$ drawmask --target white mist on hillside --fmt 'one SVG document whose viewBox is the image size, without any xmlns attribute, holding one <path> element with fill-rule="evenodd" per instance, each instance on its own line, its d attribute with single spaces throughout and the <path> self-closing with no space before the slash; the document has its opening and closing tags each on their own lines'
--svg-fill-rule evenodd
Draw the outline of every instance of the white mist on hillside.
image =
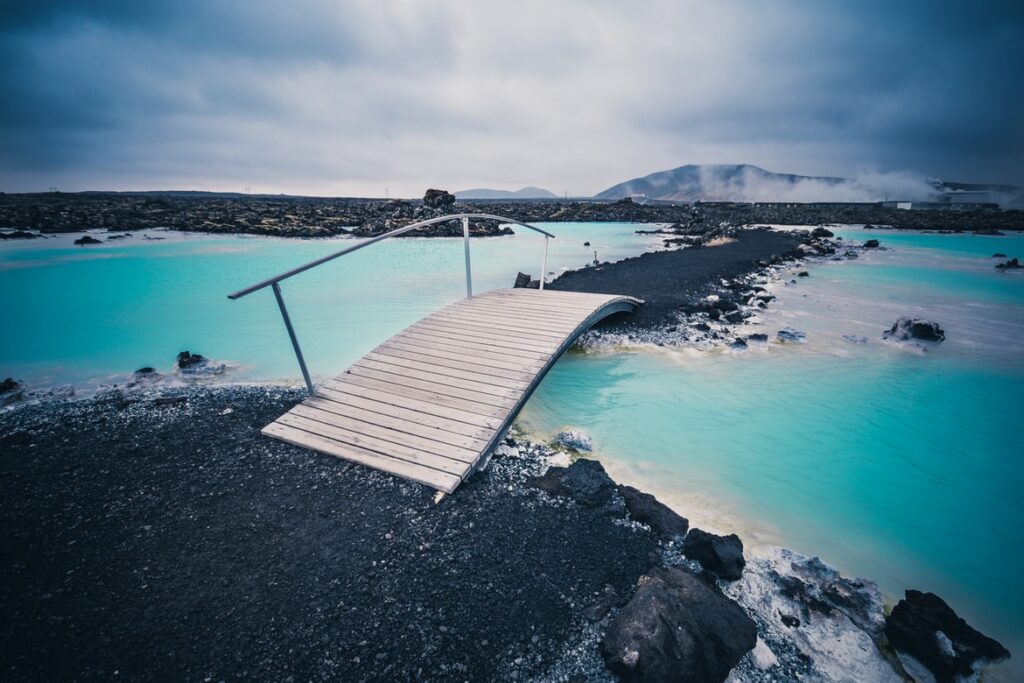
<svg viewBox="0 0 1024 683">
<path fill-rule="evenodd" d="M 755 167 L 747 167 L 737 174 L 722 174 L 714 167 L 703 167 L 700 173 L 700 182 L 705 200 L 752 202 L 870 202 L 888 200 L 911 201 L 925 201 L 934 199 L 937 194 L 936 188 L 926 178 L 903 172 L 865 173 L 849 178 L 824 178 L 793 176 L 767 173 Z"/>
</svg>

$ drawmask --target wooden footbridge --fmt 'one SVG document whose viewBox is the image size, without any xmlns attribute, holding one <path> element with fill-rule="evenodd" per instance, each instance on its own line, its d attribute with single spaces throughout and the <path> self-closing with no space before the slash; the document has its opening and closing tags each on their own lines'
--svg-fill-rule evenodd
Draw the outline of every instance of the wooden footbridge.
<svg viewBox="0 0 1024 683">
<path fill-rule="evenodd" d="M 233 300 L 266 287 L 272 287 L 310 396 L 262 430 L 265 435 L 407 478 L 449 493 L 473 472 L 483 457 L 494 448 L 545 374 L 579 335 L 608 315 L 635 310 L 641 301 L 625 296 L 544 290 L 549 233 L 520 221 L 484 214 L 459 214 L 419 222 L 362 242 L 230 295 Z M 339 376 L 314 388 L 282 296 L 279 282 L 301 272 L 384 239 L 439 222 L 462 219 L 468 296 L 422 319 L 372 350 Z M 469 242 L 469 219 L 497 220 L 528 228 L 545 236 L 540 289 L 502 289 L 473 296 Z"/>
</svg>

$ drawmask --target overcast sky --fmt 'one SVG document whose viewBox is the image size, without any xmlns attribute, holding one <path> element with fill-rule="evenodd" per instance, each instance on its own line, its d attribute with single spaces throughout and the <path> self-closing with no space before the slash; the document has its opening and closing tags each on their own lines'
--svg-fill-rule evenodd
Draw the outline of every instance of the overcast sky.
<svg viewBox="0 0 1024 683">
<path fill-rule="evenodd" d="M 425 188 L 543 186 L 559 194 L 589 195 L 628 178 L 689 163 L 752 163 L 774 171 L 833 175 L 901 171 L 964 182 L 1024 182 L 1024 2 L 891 2 L 572 1 L 464 2 L 139 0 L 74 2 L 0 0 L 0 190 L 191 189 L 367 196 L 420 196 Z"/>
</svg>

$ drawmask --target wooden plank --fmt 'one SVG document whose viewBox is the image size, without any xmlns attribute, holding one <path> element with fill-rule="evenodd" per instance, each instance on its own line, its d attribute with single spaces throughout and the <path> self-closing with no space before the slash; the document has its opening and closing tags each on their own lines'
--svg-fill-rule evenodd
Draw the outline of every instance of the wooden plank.
<svg viewBox="0 0 1024 683">
<path fill-rule="evenodd" d="M 522 324 L 526 323 L 531 326 L 535 323 L 542 325 L 547 330 L 563 331 L 568 327 L 573 327 L 578 324 L 577 316 L 567 316 L 555 313 L 539 313 L 535 311 L 522 309 L 512 304 L 497 303 L 492 305 L 480 303 L 476 305 L 463 307 L 457 306 L 449 307 L 435 315 L 442 315 L 454 317 L 470 317 L 478 319 L 503 320 L 508 319 Z"/>
<path fill-rule="evenodd" d="M 501 424 L 501 419 L 460 410 L 407 396 L 400 396 L 374 388 L 338 383 L 333 386 L 322 386 L 317 389 L 318 392 L 345 394 L 366 398 L 390 405 L 453 420 L 475 426 L 493 429 L 499 428 Z"/>
<path fill-rule="evenodd" d="M 411 337 L 394 337 L 382 346 L 407 350 L 415 352 L 423 352 L 430 351 L 432 355 L 439 355 L 453 359 L 459 359 L 469 355 L 465 350 L 453 348 L 450 344 L 443 344 L 436 340 L 428 340 Z M 530 363 L 523 362 L 522 358 L 513 357 L 507 354 L 495 353 L 483 349 L 487 347 L 473 347 L 470 360 L 505 369 L 517 371 L 532 371 L 543 367 L 545 360 L 537 358 Z"/>
<path fill-rule="evenodd" d="M 503 330 L 499 327 L 489 330 L 485 330 L 466 326 L 459 322 L 427 319 L 407 328 L 404 332 L 416 332 L 435 331 L 458 335 L 459 338 L 469 337 L 500 349 L 509 348 L 545 354 L 558 346 L 566 335 L 561 335 L 557 337 L 540 337 L 532 336 L 526 332 Z"/>
<path fill-rule="evenodd" d="M 415 451 L 411 459 L 418 462 L 417 458 L 423 455 L 444 457 L 451 460 L 462 468 L 475 462 L 480 454 L 479 449 L 471 450 L 434 441 L 403 432 L 384 428 L 350 419 L 336 414 L 300 404 L 277 420 L 280 422 L 306 428 L 283 420 L 287 418 L 300 418 L 318 422 L 339 431 L 337 436 L 327 432 L 322 433 L 333 438 L 385 454 L 404 458 L 401 454 L 407 450 Z M 463 469 L 449 470 L 443 467 L 439 468 L 459 474 Z M 355 440 L 350 441 L 345 432 L 352 434 Z"/>
<path fill-rule="evenodd" d="M 495 430 L 386 403 L 325 388 L 320 388 L 317 395 L 305 400 L 303 404 L 391 429 L 405 431 L 438 441 L 477 451 L 481 450 L 492 437 Z"/>
<path fill-rule="evenodd" d="M 495 299 L 513 299 L 523 301 L 540 301 L 546 304 L 556 303 L 581 307 L 593 306 L 597 307 L 620 297 L 613 295 L 588 294 L 555 290 L 546 290 L 542 292 L 519 289 L 506 289 L 504 290 L 494 290 L 492 293 Z"/>
<path fill-rule="evenodd" d="M 495 395 L 501 397 L 518 397 L 527 387 L 528 383 L 511 380 L 493 379 L 485 375 L 478 375 L 472 380 L 466 379 L 447 373 L 439 372 L 435 366 L 407 365 L 379 360 L 365 356 L 353 365 L 411 377 L 439 384 L 474 390 Z"/>
<path fill-rule="evenodd" d="M 461 477 L 429 467 L 389 457 L 351 445 L 342 443 L 292 427 L 272 422 L 261 430 L 263 434 L 294 444 L 375 468 L 450 493 L 461 483 Z"/>
<path fill-rule="evenodd" d="M 526 342 L 514 337 L 505 339 L 497 334 L 478 333 L 474 331 L 461 330 L 453 326 L 421 323 L 400 333 L 399 337 L 422 338 L 450 345 L 448 340 L 460 342 L 464 345 L 483 350 L 493 351 L 507 357 L 518 357 L 537 360 L 545 359 L 559 346 L 561 339 L 544 344 Z"/>
<path fill-rule="evenodd" d="M 442 385 L 436 382 L 415 378 L 406 374 L 397 374 L 381 371 L 356 364 L 336 379 L 340 381 L 347 381 L 351 376 L 370 378 L 398 385 L 437 393 L 443 396 L 464 399 L 473 403 L 478 403 L 504 409 L 509 408 L 517 402 L 515 398 L 495 395 L 448 385 Z"/>
<path fill-rule="evenodd" d="M 532 373 L 500 369 L 498 368 L 473 362 L 473 359 L 463 357 L 458 360 L 453 360 L 395 349 L 379 347 L 366 356 L 382 357 L 396 363 L 400 360 L 407 363 L 416 364 L 431 365 L 446 373 L 450 372 L 457 376 L 468 376 L 485 375 L 497 379 L 502 378 L 530 383 Z"/>
<path fill-rule="evenodd" d="M 553 324 L 541 321 L 531 316 L 518 315 L 514 312 L 503 312 L 475 309 L 471 311 L 463 309 L 445 309 L 425 318 L 422 322 L 438 320 L 445 320 L 460 324 L 471 324 L 484 325 L 490 327 L 497 326 L 503 329 L 555 338 L 563 336 L 567 331 L 567 327 L 575 327 L 576 320 L 568 319 L 558 324 Z"/>
<path fill-rule="evenodd" d="M 412 399 L 456 409 L 470 414 L 501 419 L 508 413 L 507 409 L 447 395 L 437 391 L 425 390 L 400 384 L 367 377 L 346 374 L 341 377 L 331 380 L 326 384 L 333 388 L 353 386 L 376 390 L 404 398 Z"/>
<path fill-rule="evenodd" d="M 498 340 L 506 336 L 513 336 L 523 340 L 533 340 L 537 343 L 545 344 L 558 341 L 565 336 L 563 332 L 558 333 L 535 331 L 524 325 L 506 326 L 501 320 L 481 321 L 475 321 L 463 318 L 438 315 L 434 315 L 420 321 L 413 326 L 428 325 L 441 325 L 463 331 L 472 332 L 478 335 Z"/>
</svg>

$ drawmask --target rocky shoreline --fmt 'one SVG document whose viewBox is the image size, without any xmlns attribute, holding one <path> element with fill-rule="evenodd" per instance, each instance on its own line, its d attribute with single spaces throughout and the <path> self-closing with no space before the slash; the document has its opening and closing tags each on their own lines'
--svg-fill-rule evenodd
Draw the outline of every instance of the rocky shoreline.
<svg viewBox="0 0 1024 683">
<path fill-rule="evenodd" d="M 298 390 L 269 387 L 190 388 L 171 391 L 140 388 L 120 401 L 104 398 L 24 404 L 0 413 L 0 493 L 3 497 L 2 656 L 7 680 L 203 678 L 393 680 L 663 680 L 728 681 L 850 680 L 905 680 L 908 673 L 949 682 L 1009 653 L 962 621 L 936 596 L 911 591 L 888 615 L 874 583 L 844 578 L 823 562 L 780 549 L 744 558 L 741 539 L 703 532 L 647 494 L 611 481 L 598 461 L 513 433 L 456 493 L 435 504 L 433 490 L 260 436 L 258 429 L 303 397 Z"/>
<path fill-rule="evenodd" d="M 0 192 L 0 239 L 24 239 L 47 234 L 101 230 L 117 233 L 156 228 L 223 234 L 247 234 L 289 237 L 323 237 L 347 234 L 363 237 L 377 235 L 415 221 L 455 212 L 492 213 L 528 222 L 624 222 L 665 224 L 679 241 L 716 230 L 764 224 L 777 225 L 870 224 L 880 228 L 993 233 L 1024 230 L 1024 211 L 988 209 L 961 211 L 900 210 L 877 203 L 855 204 L 734 203 L 716 202 L 685 204 L 637 204 L 628 199 L 617 201 L 579 200 L 456 201 L 453 195 L 432 189 L 422 200 L 399 200 L 163 192 L 143 193 L 107 193 L 101 192 L 12 194 Z M 453 223 L 433 226 L 407 236 L 461 236 L 461 226 Z M 474 221 L 470 229 L 475 236 L 494 236 L 509 232 L 492 223 Z"/>
</svg>

